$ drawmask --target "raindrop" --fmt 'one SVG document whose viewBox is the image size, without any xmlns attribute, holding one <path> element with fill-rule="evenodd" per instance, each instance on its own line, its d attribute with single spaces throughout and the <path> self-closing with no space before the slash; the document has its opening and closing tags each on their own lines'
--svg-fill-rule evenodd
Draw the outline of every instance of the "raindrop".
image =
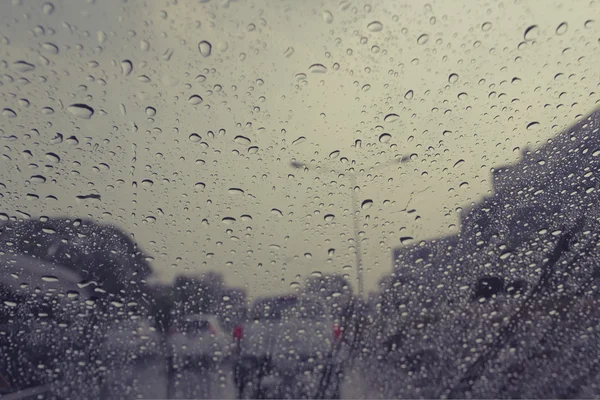
<svg viewBox="0 0 600 400">
<path fill-rule="evenodd" d="M 289 47 L 285 50 L 284 55 L 284 57 L 288 58 L 293 55 L 294 51 L 295 51 L 293 47 Z"/>
<path fill-rule="evenodd" d="M 35 69 L 35 65 L 27 62 L 25 61 L 17 61 L 13 63 L 13 65 L 14 69 L 22 73 L 31 71 Z"/>
<path fill-rule="evenodd" d="M 86 119 L 90 119 L 94 113 L 94 109 L 89 106 L 85 104 L 79 103 L 78 103 L 70 105 L 71 106 L 67 107 L 67 111 L 71 113 L 73 115 L 79 118 Z"/>
<path fill-rule="evenodd" d="M 459 77 L 457 74 L 453 73 L 451 74 L 450 74 L 448 78 L 448 82 L 452 84 L 456 83 L 458 81 Z"/>
<path fill-rule="evenodd" d="M 232 217 L 225 217 L 221 219 L 223 223 L 228 225 L 232 224 L 236 222 L 236 219 Z"/>
<path fill-rule="evenodd" d="M 79 141 L 76 136 L 70 136 L 70 137 L 66 139 L 66 143 L 72 145 L 78 145 L 79 143 Z"/>
<path fill-rule="evenodd" d="M 46 158 L 50 161 L 56 163 L 60 162 L 60 158 L 57 154 L 50 152 L 45 154 Z"/>
<path fill-rule="evenodd" d="M 45 3 L 44 3 L 42 7 L 42 11 L 44 15 L 51 15 L 53 12 L 55 8 L 53 4 L 49 2 Z"/>
<path fill-rule="evenodd" d="M 305 258 L 310 259 L 312 258 L 312 254 L 307 252 L 307 253 L 304 254 Z"/>
<path fill-rule="evenodd" d="M 279 217 L 282 217 L 283 215 L 282 211 L 278 209 L 274 208 L 271 211 L 271 213 Z"/>
<path fill-rule="evenodd" d="M 404 96 L 405 99 L 410 100 L 413 98 L 414 94 L 413 90 L 410 90 L 406 92 Z"/>
<path fill-rule="evenodd" d="M 306 141 L 306 138 L 304 136 L 300 136 L 292 142 L 292 145 L 297 145 L 301 144 Z"/>
<path fill-rule="evenodd" d="M 46 182 L 46 178 L 44 176 L 40 175 L 33 175 L 32 177 L 31 175 L 30 181 L 34 183 L 44 183 Z"/>
<path fill-rule="evenodd" d="M 481 29 L 485 32 L 489 31 L 492 27 L 492 23 L 490 22 L 485 22 L 484 24 L 483 22 Z"/>
<path fill-rule="evenodd" d="M 468 98 L 468 94 L 464 92 L 460 92 L 462 93 L 459 93 L 457 97 L 458 97 L 458 99 L 462 100 L 466 100 Z"/>
<path fill-rule="evenodd" d="M 204 41 L 199 42 L 198 47 L 198 48 L 200 52 L 203 57 L 207 57 L 211 55 L 212 47 L 212 46 L 209 42 L 204 40 Z"/>
<path fill-rule="evenodd" d="M 394 113 L 390 113 L 384 117 L 384 121 L 387 122 L 394 122 L 398 120 L 399 119 L 399 115 Z"/>
<path fill-rule="evenodd" d="M 248 153 L 251 154 L 256 154 L 258 152 L 259 148 L 256 146 L 252 146 L 248 148 Z"/>
<path fill-rule="evenodd" d="M 4 304 L 9 307 L 16 307 L 17 305 L 17 303 L 12 301 L 6 300 L 4 300 Z"/>
<path fill-rule="evenodd" d="M 147 179 L 141 181 L 140 186 L 147 188 L 152 187 L 154 184 L 155 183 L 151 180 Z"/>
<path fill-rule="evenodd" d="M 154 117 L 156 114 L 156 109 L 153 107 L 149 107 L 151 106 L 147 107 L 146 107 L 145 111 L 147 116 L 152 117 Z"/>
<path fill-rule="evenodd" d="M 201 138 L 197 133 L 193 133 L 189 135 L 189 140 L 192 142 L 196 143 L 201 141 Z"/>
<path fill-rule="evenodd" d="M 241 215 L 240 218 L 242 221 L 247 222 L 252 220 L 252 217 L 250 215 L 244 214 L 245 215 Z"/>
<path fill-rule="evenodd" d="M 594 23 L 594 20 L 590 20 L 592 19 L 585 21 L 584 26 L 584 27 L 588 29 L 593 27 Z"/>
<path fill-rule="evenodd" d="M 129 60 L 123 60 L 121 63 L 121 68 L 123 75 L 127 76 L 131 73 L 133 69 L 133 65 L 131 61 Z"/>
<path fill-rule="evenodd" d="M 328 255 L 329 257 L 333 257 L 335 254 L 335 250 L 334 248 L 330 248 L 329 250 L 328 248 Z"/>
<path fill-rule="evenodd" d="M 53 54 L 55 55 L 59 53 L 59 47 L 52 43 L 46 42 L 41 45 L 44 50 L 51 54 Z"/>
<path fill-rule="evenodd" d="M 309 71 L 312 73 L 325 73 L 327 72 L 327 68 L 324 65 L 320 64 L 314 64 L 309 67 Z"/>
<path fill-rule="evenodd" d="M 568 29 L 568 25 L 567 22 L 562 22 L 556 29 L 556 34 L 560 36 L 566 33 Z"/>
<path fill-rule="evenodd" d="M 524 39 L 527 41 L 533 40 L 537 38 L 539 33 L 539 30 L 537 25 L 532 25 L 527 28 L 524 33 Z"/>
<path fill-rule="evenodd" d="M 53 276 L 42 276 L 41 279 L 46 282 L 57 282 L 60 280 L 57 277 Z"/>
<path fill-rule="evenodd" d="M 528 123 L 526 127 L 527 130 L 531 130 L 538 129 L 540 124 L 536 121 L 535 121 Z"/>
<path fill-rule="evenodd" d="M 462 165 L 465 161 L 462 159 L 458 160 L 453 166 L 453 168 L 456 168 Z"/>
<path fill-rule="evenodd" d="M 335 215 L 331 214 L 327 214 L 324 216 L 324 220 L 327 222 L 331 222 L 334 221 L 335 217 Z"/>
<path fill-rule="evenodd" d="M 2 115 L 8 118 L 13 118 L 17 116 L 16 112 L 13 110 L 8 108 L 4 108 L 2 111 Z"/>
<path fill-rule="evenodd" d="M 243 194 L 244 192 L 245 191 L 239 188 L 231 188 L 228 190 L 229 194 Z"/>
<path fill-rule="evenodd" d="M 372 32 L 379 32 L 383 30 L 383 25 L 381 22 L 377 21 L 373 21 L 367 25 L 367 29 Z"/>
<path fill-rule="evenodd" d="M 329 154 L 329 158 L 331 159 L 335 159 L 335 158 L 339 157 L 340 153 L 340 151 L 338 150 L 336 150 L 334 151 Z"/>
<path fill-rule="evenodd" d="M 234 142 L 235 142 L 242 145 L 249 145 L 251 142 L 252 141 L 248 138 L 244 136 L 239 135 L 234 138 Z"/>
<path fill-rule="evenodd" d="M 195 185 L 195 188 L 200 189 L 204 189 L 206 187 L 205 183 L 201 182 L 197 182 Z"/>
<path fill-rule="evenodd" d="M 388 133 L 382 133 L 379 137 L 379 142 L 382 143 L 386 143 L 390 141 L 391 139 L 391 135 Z"/>
<path fill-rule="evenodd" d="M 400 242 L 403 244 L 411 244 L 409 243 L 413 242 L 413 237 L 407 236 L 406 237 L 402 237 L 400 238 Z"/>
<path fill-rule="evenodd" d="M 417 40 L 417 44 L 422 45 L 426 44 L 429 40 L 429 35 L 427 34 L 423 34 L 419 36 Z"/>
<path fill-rule="evenodd" d="M 49 115 L 54 114 L 54 109 L 53 109 L 50 107 L 43 107 L 41 111 L 43 115 Z"/>
<path fill-rule="evenodd" d="M 362 201 L 361 208 L 365 210 L 366 210 L 372 207 L 373 204 L 373 200 L 369 199 Z"/>
<path fill-rule="evenodd" d="M 323 11 L 322 15 L 323 21 L 329 24 L 333 22 L 333 16 L 331 12 L 326 10 L 327 11 Z"/>
<path fill-rule="evenodd" d="M 197 95 L 193 95 L 188 99 L 188 103 L 193 105 L 197 105 L 203 102 L 203 98 L 201 96 Z"/>
</svg>

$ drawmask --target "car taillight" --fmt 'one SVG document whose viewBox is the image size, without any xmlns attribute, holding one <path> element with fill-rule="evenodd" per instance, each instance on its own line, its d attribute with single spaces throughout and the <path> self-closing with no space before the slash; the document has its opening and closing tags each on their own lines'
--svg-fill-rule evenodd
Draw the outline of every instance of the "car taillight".
<svg viewBox="0 0 600 400">
<path fill-rule="evenodd" d="M 243 337 L 243 327 L 240 325 L 239 325 L 235 327 L 233 331 L 233 335 L 234 339 L 238 340 L 238 341 L 242 339 Z"/>
<path fill-rule="evenodd" d="M 333 331 L 334 337 L 336 340 L 341 339 L 342 334 L 342 330 L 340 325 L 338 323 L 334 323 L 333 327 Z"/>
</svg>

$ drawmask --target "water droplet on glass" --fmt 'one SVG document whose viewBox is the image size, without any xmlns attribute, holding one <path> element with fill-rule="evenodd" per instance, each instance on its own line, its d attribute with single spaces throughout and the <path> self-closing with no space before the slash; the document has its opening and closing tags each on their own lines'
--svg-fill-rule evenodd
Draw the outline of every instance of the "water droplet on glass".
<svg viewBox="0 0 600 400">
<path fill-rule="evenodd" d="M 293 55 L 295 50 L 294 49 L 293 47 L 289 47 L 285 50 L 284 55 L 284 57 L 288 58 L 289 57 Z"/>
<path fill-rule="evenodd" d="M 153 186 L 154 184 L 153 180 L 145 179 L 141 181 L 140 186 L 143 187 L 148 188 Z"/>
<path fill-rule="evenodd" d="M 79 118 L 86 119 L 90 119 L 94 113 L 94 109 L 89 106 L 85 104 L 79 103 L 78 103 L 70 105 L 71 106 L 67 107 L 67 111 L 71 113 L 73 115 Z"/>
<path fill-rule="evenodd" d="M 49 53 L 55 55 L 59 53 L 59 47 L 52 43 L 46 42 L 41 45 L 44 50 Z"/>
<path fill-rule="evenodd" d="M 53 4 L 49 2 L 47 2 L 43 4 L 42 9 L 42 13 L 45 15 L 51 15 L 53 12 L 55 8 Z"/>
<path fill-rule="evenodd" d="M 448 82 L 452 84 L 457 82 L 459 78 L 459 76 L 457 74 L 453 73 L 451 74 L 450 74 L 448 78 Z"/>
<path fill-rule="evenodd" d="M 390 113 L 384 117 L 384 121 L 387 122 L 394 122 L 398 120 L 399 119 L 399 115 L 394 113 Z"/>
<path fill-rule="evenodd" d="M 366 210 L 372 207 L 373 204 L 373 200 L 369 199 L 362 201 L 361 208 L 365 210 Z"/>
<path fill-rule="evenodd" d="M 46 182 L 46 178 L 44 176 L 40 175 L 34 175 L 30 177 L 30 181 L 34 183 L 44 183 Z"/>
<path fill-rule="evenodd" d="M 414 94 L 413 90 L 410 90 L 406 92 L 404 96 L 405 99 L 410 100 L 413 98 Z"/>
<path fill-rule="evenodd" d="M 239 188 L 231 188 L 228 190 L 229 194 L 243 194 L 244 192 L 245 191 Z"/>
<path fill-rule="evenodd" d="M 312 258 L 312 254 L 307 252 L 307 253 L 304 254 L 305 258 L 310 259 Z"/>
<path fill-rule="evenodd" d="M 329 24 L 333 22 L 333 16 L 331 12 L 326 10 L 327 11 L 323 11 L 322 15 L 323 21 Z"/>
<path fill-rule="evenodd" d="M 221 219 L 223 223 L 228 225 L 232 224 L 236 222 L 236 219 L 232 217 L 225 217 Z"/>
<path fill-rule="evenodd" d="M 324 65 L 320 64 L 314 64 L 309 67 L 309 71 L 312 73 L 325 73 L 327 72 L 327 68 Z"/>
<path fill-rule="evenodd" d="M 252 146 L 248 148 L 248 153 L 251 154 L 256 154 L 258 152 L 259 148 L 256 146 Z"/>
<path fill-rule="evenodd" d="M 2 115 L 5 117 L 9 118 L 13 118 L 17 116 L 16 112 L 13 110 L 8 108 L 4 108 L 2 111 Z"/>
<path fill-rule="evenodd" d="M 56 163 L 60 162 L 60 158 L 57 154 L 49 152 L 50 153 L 46 153 L 46 158 L 50 161 Z"/>
<path fill-rule="evenodd" d="M 283 215 L 282 211 L 278 209 L 274 208 L 271 211 L 271 213 L 279 217 L 282 217 Z"/>
<path fill-rule="evenodd" d="M 188 103 L 193 105 L 197 105 L 202 103 L 203 102 L 203 98 L 201 96 L 197 95 L 193 95 L 188 99 Z"/>
<path fill-rule="evenodd" d="M 199 41 L 198 48 L 200 52 L 200 53 L 203 57 L 207 57 L 211 55 L 212 47 L 212 45 L 207 41 L 204 40 L 200 42 Z"/>
<path fill-rule="evenodd" d="M 481 27 L 482 31 L 486 32 L 490 30 L 492 27 L 492 23 L 490 22 L 484 22 Z"/>
<path fill-rule="evenodd" d="M 413 242 L 413 237 L 407 236 L 405 237 L 401 237 L 400 240 L 401 243 L 407 245 L 405 244 L 409 244 Z"/>
<path fill-rule="evenodd" d="M 41 111 L 43 115 L 49 115 L 54 114 L 54 109 L 53 109 L 50 107 L 43 107 Z"/>
<path fill-rule="evenodd" d="M 593 27 L 595 22 L 595 21 L 590 19 L 590 20 L 585 21 L 584 26 L 584 27 L 588 29 Z"/>
<path fill-rule="evenodd" d="M 192 142 L 196 143 L 201 141 L 201 138 L 197 133 L 193 133 L 189 135 L 189 140 Z"/>
<path fill-rule="evenodd" d="M 329 154 L 329 158 L 331 159 L 335 159 L 335 158 L 339 157 L 340 153 L 340 151 L 338 150 L 336 150 L 334 151 Z"/>
<path fill-rule="evenodd" d="M 370 22 L 367 26 L 367 29 L 371 32 L 379 32 L 383 30 L 383 25 L 381 22 L 377 21 L 372 21 L 374 22 Z"/>
<path fill-rule="evenodd" d="M 568 29 L 568 25 L 567 22 L 562 22 L 556 29 L 556 34 L 560 36 L 566 33 Z"/>
<path fill-rule="evenodd" d="M 301 144 L 306 141 L 306 138 L 304 136 L 300 136 L 292 142 L 292 145 L 297 145 Z"/>
<path fill-rule="evenodd" d="M 5 299 L 3 303 L 7 306 L 10 307 L 16 307 L 17 305 L 17 303 L 13 301 L 6 300 Z"/>
<path fill-rule="evenodd" d="M 156 115 L 156 109 L 153 107 L 149 107 L 151 106 L 147 107 L 146 107 L 145 111 L 147 116 L 152 117 Z"/>
<path fill-rule="evenodd" d="M 417 44 L 422 45 L 426 44 L 429 40 L 429 35 L 427 34 L 423 34 L 419 36 L 417 40 Z"/>
<path fill-rule="evenodd" d="M 331 214 L 327 214 L 324 216 L 324 220 L 327 222 L 331 222 L 335 219 L 335 215 Z"/>
<path fill-rule="evenodd" d="M 540 125 L 539 122 L 535 121 L 528 123 L 526 127 L 527 130 L 533 130 L 539 128 Z"/>
<path fill-rule="evenodd" d="M 131 61 L 129 60 L 124 60 L 121 62 L 121 66 L 122 74 L 126 76 L 127 76 L 131 73 L 133 69 L 133 65 Z"/>
<path fill-rule="evenodd" d="M 458 99 L 462 100 L 466 100 L 468 98 L 468 94 L 466 92 L 463 92 L 459 93 L 457 97 L 458 97 Z"/>
<path fill-rule="evenodd" d="M 539 33 L 539 29 L 537 25 L 532 25 L 527 28 L 524 33 L 524 39 L 528 41 L 533 40 L 537 38 Z"/>
<path fill-rule="evenodd" d="M 251 142 L 252 141 L 248 138 L 244 136 L 239 135 L 234 138 L 234 142 L 235 142 L 242 145 L 249 145 Z"/>
<path fill-rule="evenodd" d="M 13 63 L 13 66 L 15 70 L 22 73 L 31 71 L 35 69 L 35 65 L 27 62 L 25 61 L 17 61 Z"/>
<path fill-rule="evenodd" d="M 41 279 L 46 282 L 57 282 L 60 280 L 57 277 L 53 276 L 42 276 L 42 278 Z"/>
<path fill-rule="evenodd" d="M 382 143 L 386 143 L 390 141 L 391 139 L 391 135 L 388 133 L 382 133 L 379 137 L 379 142 Z"/>
<path fill-rule="evenodd" d="M 198 182 L 195 184 L 195 188 L 198 189 L 204 189 L 206 187 L 205 183 L 201 182 Z"/>
</svg>

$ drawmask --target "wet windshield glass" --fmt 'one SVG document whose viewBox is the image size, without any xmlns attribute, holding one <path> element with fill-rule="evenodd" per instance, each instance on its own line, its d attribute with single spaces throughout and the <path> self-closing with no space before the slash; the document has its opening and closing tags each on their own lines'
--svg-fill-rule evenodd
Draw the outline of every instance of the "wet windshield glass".
<svg viewBox="0 0 600 400">
<path fill-rule="evenodd" d="M 8 399 L 253 398 L 599 398 L 600 213 L 597 176 L 600 165 L 600 6 L 599 0 L 419 1 L 307 0 L 2 0 L 0 4 L 0 393 Z"/>
</svg>

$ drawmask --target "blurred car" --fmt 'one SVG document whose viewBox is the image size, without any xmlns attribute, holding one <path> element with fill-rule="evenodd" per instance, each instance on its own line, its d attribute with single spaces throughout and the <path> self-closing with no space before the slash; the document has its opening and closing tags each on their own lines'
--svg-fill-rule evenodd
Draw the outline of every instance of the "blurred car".
<svg viewBox="0 0 600 400">
<path fill-rule="evenodd" d="M 339 397 L 339 384 L 340 364 L 337 350 L 340 342 L 342 333 L 338 324 L 328 316 L 323 305 L 317 298 L 275 297 L 257 301 L 251 308 L 250 317 L 247 323 L 237 326 L 232 334 L 237 343 L 239 356 L 235 370 L 235 374 L 240 397 L 265 397 L 269 398 L 294 397 L 322 398 L 325 390 L 332 392 L 325 397 Z"/>
<path fill-rule="evenodd" d="M 85 303 L 93 296 L 91 289 L 78 285 L 83 281 L 78 274 L 62 266 L 25 255 L 0 255 L 0 296 L 3 302 L 0 306 L 0 350 L 4 356 L 0 358 L 0 378 L 3 394 L 44 387 L 48 391 L 60 386 L 63 393 L 68 392 L 72 389 L 68 384 L 60 383 L 65 380 L 66 375 L 74 370 L 80 375 L 85 373 L 85 362 L 89 351 L 83 352 L 92 330 L 88 318 L 90 305 Z"/>
<path fill-rule="evenodd" d="M 229 353 L 231 342 L 231 338 L 223 329 L 216 316 L 205 314 L 192 314 L 176 320 L 174 324 L 169 328 L 167 339 L 167 345 L 172 358 L 173 366 L 176 369 L 192 367 L 205 367 L 222 361 Z"/>
</svg>

